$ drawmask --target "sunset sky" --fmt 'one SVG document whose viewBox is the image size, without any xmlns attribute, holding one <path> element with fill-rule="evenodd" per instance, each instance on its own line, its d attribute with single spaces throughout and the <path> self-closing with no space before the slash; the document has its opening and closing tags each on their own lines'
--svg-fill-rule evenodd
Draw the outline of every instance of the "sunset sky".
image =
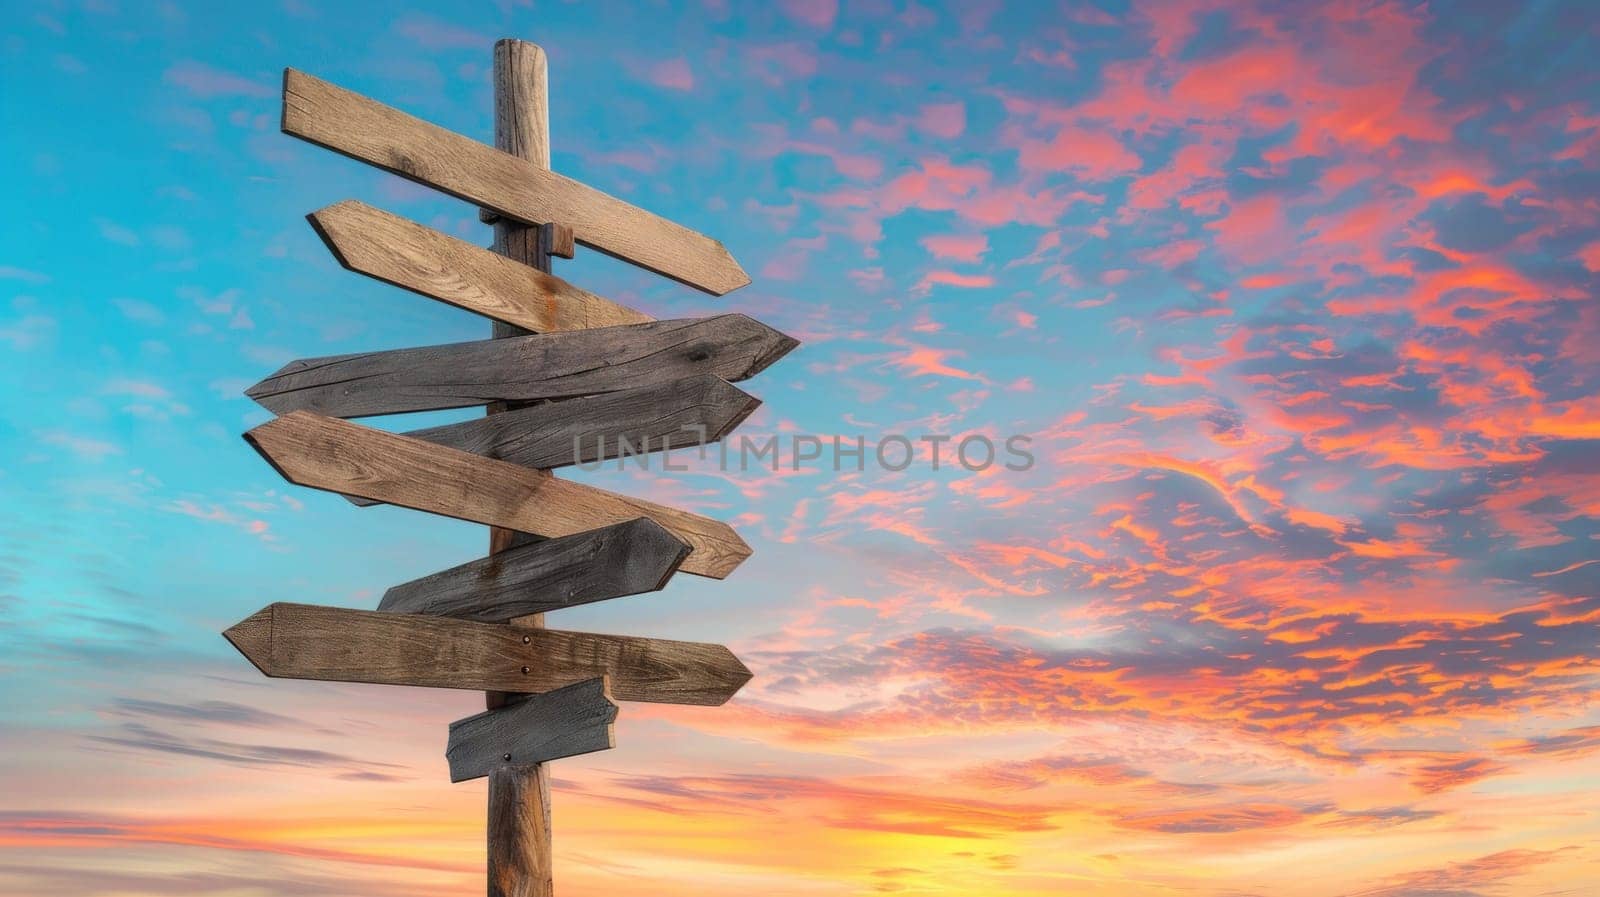
<svg viewBox="0 0 1600 897">
<path fill-rule="evenodd" d="M 805 343 L 744 387 L 766 402 L 743 428 L 749 435 L 1028 434 L 1038 462 L 1029 471 L 940 469 L 727 471 L 684 454 L 691 473 L 607 469 L 562 475 L 731 521 L 756 551 L 726 582 L 680 574 L 664 591 L 551 615 L 556 627 L 727 643 L 756 675 L 730 704 L 712 709 L 624 703 L 614 750 L 555 764 L 556 880 L 563 897 L 941 895 L 1129 897 L 1533 897 L 1600 894 L 1600 20 L 1587 2 L 1021 2 L 359 3 L 6 2 L 0 38 L 0 501 L 0 893 L 22 897 L 412 897 L 484 893 L 484 783 L 450 784 L 443 754 L 448 722 L 483 709 L 481 694 L 264 679 L 219 632 L 273 600 L 372 608 L 387 587 L 481 555 L 485 528 L 288 486 L 238 436 L 269 416 L 240 392 L 290 359 L 485 338 L 487 320 L 339 269 L 302 216 L 352 197 L 479 244 L 489 238 L 473 207 L 278 133 L 281 69 L 291 65 L 477 139 L 492 140 L 491 44 L 519 36 L 549 51 L 554 169 L 725 241 L 755 283 L 718 300 L 584 249 L 556 271 L 580 286 L 663 319 L 743 311 Z M 366 421 L 411 429 L 417 416 Z"/>
</svg>

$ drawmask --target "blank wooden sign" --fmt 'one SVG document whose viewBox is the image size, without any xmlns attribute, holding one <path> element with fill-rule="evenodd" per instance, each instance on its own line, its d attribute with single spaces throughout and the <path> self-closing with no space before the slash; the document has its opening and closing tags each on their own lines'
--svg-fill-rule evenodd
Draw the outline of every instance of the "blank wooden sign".
<svg viewBox="0 0 1600 897">
<path fill-rule="evenodd" d="M 500 402 L 566 398 L 637 388 L 707 373 L 734 382 L 752 377 L 797 346 L 797 341 L 745 315 L 730 314 L 700 319 L 682 319 L 508 338 L 296 360 L 247 390 L 246 394 L 278 415 L 301 409 L 342 418 L 445 409 Z"/>
<path fill-rule="evenodd" d="M 276 602 L 225 631 L 226 638 L 268 677 L 530 693 L 543 692 L 600 676 L 609 676 L 613 695 L 622 700 L 700 705 L 722 705 L 751 677 L 748 669 L 722 645 L 485 624 L 438 617 L 386 613 Z"/>
<path fill-rule="evenodd" d="M 355 200 L 347 200 L 309 214 L 308 219 L 337 261 L 345 268 L 479 314 L 535 332 L 583 329 L 650 321 L 651 317 L 579 288 L 562 279 Z"/>
<path fill-rule="evenodd" d="M 290 482 L 542 536 L 564 536 L 648 516 L 692 548 L 680 567 L 682 571 L 722 579 L 748 557 L 752 550 L 728 524 L 707 517 L 567 481 L 534 470 L 333 418 L 297 411 L 248 431 L 244 438 Z"/>
<path fill-rule="evenodd" d="M 607 679 L 595 678 L 541 694 L 527 695 L 505 706 L 450 723 L 446 755 L 453 783 L 488 775 L 497 765 L 525 765 L 614 748 L 614 723 L 619 710 L 609 696 Z"/>
<path fill-rule="evenodd" d="M 529 615 L 661 589 L 690 552 L 689 546 L 647 517 L 612 526 L 519 546 L 390 588 L 380 602 L 379 611 L 447 616 L 482 622 L 504 622 Z"/>
</svg>

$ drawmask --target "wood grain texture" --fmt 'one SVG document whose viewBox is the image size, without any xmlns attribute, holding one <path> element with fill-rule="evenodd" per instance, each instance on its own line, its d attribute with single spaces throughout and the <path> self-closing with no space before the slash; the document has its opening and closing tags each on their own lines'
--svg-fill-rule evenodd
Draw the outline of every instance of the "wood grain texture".
<svg viewBox="0 0 1600 897">
<path fill-rule="evenodd" d="M 537 404 L 483 418 L 407 432 L 403 435 L 448 447 L 533 468 L 549 469 L 622 457 L 625 442 L 628 456 L 710 444 L 722 440 L 758 407 L 761 401 L 715 376 L 708 375 L 606 394 Z M 347 495 L 352 502 L 363 507 L 381 503 Z"/>
<path fill-rule="evenodd" d="M 547 251 L 549 255 L 569 259 L 575 257 L 575 238 L 571 228 L 556 222 L 540 226 L 549 233 L 547 241 L 550 245 Z M 506 219 L 489 209 L 479 208 L 479 221 L 491 225 Z"/>
<path fill-rule="evenodd" d="M 552 897 L 553 878 L 550 807 L 547 768 L 541 764 L 533 766 L 499 766 L 490 772 L 488 786 L 487 841 L 488 897 Z"/>
<path fill-rule="evenodd" d="M 682 319 L 415 348 L 296 360 L 245 391 L 247 395 L 277 414 L 303 409 L 339 418 L 473 406 L 499 401 L 557 399 L 623 390 L 706 373 L 734 382 L 753 376 L 797 346 L 797 341 L 744 315 L 730 314 L 698 319 Z"/>
<path fill-rule="evenodd" d="M 484 622 L 504 622 L 534 614 L 662 589 L 688 553 L 690 547 L 650 519 L 641 518 L 617 525 L 516 547 L 393 587 L 386 591 L 377 609 L 384 612 L 435 615 Z"/>
<path fill-rule="evenodd" d="M 575 236 L 572 229 L 558 223 L 553 223 L 544 226 L 546 233 L 547 255 L 569 259 L 575 258 Z"/>
<path fill-rule="evenodd" d="M 577 242 L 718 296 L 748 284 L 749 277 L 720 242 L 581 183 L 302 72 L 287 68 L 284 75 L 282 131 L 492 210 L 503 217 L 536 225 L 559 221 L 572 229 Z"/>
<path fill-rule="evenodd" d="M 599 677 L 541 694 L 530 695 L 498 709 L 489 710 L 450 724 L 446 754 L 452 783 L 487 776 L 497 765 L 527 765 L 614 748 L 614 724 L 619 710 L 609 695 L 607 680 Z"/>
<path fill-rule="evenodd" d="M 751 677 L 747 668 L 723 645 L 485 624 L 431 616 L 397 614 L 275 602 L 223 633 L 230 642 L 268 677 L 530 693 L 544 692 L 601 676 L 609 676 L 612 695 L 618 700 L 715 706 L 724 703 Z"/>
<path fill-rule="evenodd" d="M 496 807 L 491 792 L 488 873 L 491 897 L 509 892 L 524 897 L 554 897 L 549 767 L 541 763 L 497 766 L 498 789 L 515 796 L 518 803 L 508 810 Z M 509 39 L 496 42 L 493 55 L 496 148 L 544 169 L 550 169 L 547 61 L 544 51 L 535 44 Z M 551 272 L 549 241 L 557 229 L 555 224 L 533 225 L 501 218 L 493 223 L 493 252 L 540 272 Z M 488 546 L 491 556 L 519 547 L 532 536 L 491 526 Z M 527 332 L 513 322 L 495 321 L 491 327 L 492 338 L 511 338 Z M 501 691 L 485 692 L 485 707 L 494 711 L 513 697 Z M 518 619 L 515 625 L 543 628 L 542 613 Z M 505 403 L 491 403 L 486 412 L 491 415 L 509 408 Z M 521 780 L 515 787 L 504 783 L 509 779 Z"/>
<path fill-rule="evenodd" d="M 574 286 L 527 263 L 513 260 L 355 200 L 347 200 L 309 214 L 308 220 L 341 266 L 385 282 L 536 333 L 648 322 L 651 317 Z"/>
<path fill-rule="evenodd" d="M 288 480 L 295 483 L 547 537 L 563 536 L 648 516 L 691 547 L 691 551 L 680 567 L 683 571 L 722 579 L 748 557 L 752 550 L 727 523 L 564 480 L 534 470 L 308 412 L 294 412 L 246 432 L 245 439 Z"/>
</svg>

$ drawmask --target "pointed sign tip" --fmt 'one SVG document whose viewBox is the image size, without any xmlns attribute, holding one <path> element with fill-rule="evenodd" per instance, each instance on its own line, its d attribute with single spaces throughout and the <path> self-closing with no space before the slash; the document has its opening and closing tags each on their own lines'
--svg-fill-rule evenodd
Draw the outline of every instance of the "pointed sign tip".
<svg viewBox="0 0 1600 897">
<path fill-rule="evenodd" d="M 273 607 L 269 605 L 224 631 L 223 635 L 234 647 L 263 673 L 270 676 L 270 671 L 263 665 L 269 655 L 273 626 Z"/>
<path fill-rule="evenodd" d="M 731 252 L 728 257 L 729 262 L 736 274 L 730 278 L 727 284 L 718 295 L 725 295 L 747 286 L 752 283 L 752 279 L 737 261 L 733 259 Z"/>
<path fill-rule="evenodd" d="M 277 438 L 279 431 L 299 423 L 306 412 L 294 411 L 286 415 L 274 419 L 249 430 L 242 434 L 242 438 L 287 482 L 297 482 L 290 472 L 285 468 L 274 455 L 274 448 L 282 448 Z"/>
<path fill-rule="evenodd" d="M 800 345 L 798 340 L 762 322 L 747 315 L 735 313 L 734 317 L 742 319 L 742 323 L 757 330 L 767 344 L 751 362 L 749 370 L 744 374 L 745 378 L 752 377 L 764 370 Z"/>
<path fill-rule="evenodd" d="M 621 525 L 628 532 L 624 540 L 632 540 L 637 547 L 632 552 L 633 557 L 655 560 L 655 566 L 648 572 L 655 576 L 655 583 L 642 591 L 658 591 L 666 585 L 692 551 L 692 546 L 651 518 L 641 517 Z M 621 576 L 626 577 L 629 565 L 619 564 L 615 568 Z"/>
<path fill-rule="evenodd" d="M 370 208 L 355 200 L 344 200 L 308 214 L 306 218 L 311 227 L 339 265 L 346 270 L 356 270 L 343 250 L 341 243 L 342 228 L 352 214 L 358 214 Z"/>
<path fill-rule="evenodd" d="M 720 706 L 727 703 L 734 696 L 753 678 L 753 674 L 745 664 L 729 650 L 729 654 L 732 659 L 733 668 L 730 672 L 729 681 L 730 687 L 716 706 Z"/>
</svg>

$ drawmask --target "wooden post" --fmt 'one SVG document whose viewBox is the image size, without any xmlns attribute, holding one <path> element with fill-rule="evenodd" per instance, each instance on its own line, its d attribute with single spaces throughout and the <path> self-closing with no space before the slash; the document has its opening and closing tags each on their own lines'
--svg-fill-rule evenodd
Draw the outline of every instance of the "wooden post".
<svg viewBox="0 0 1600 897">
<path fill-rule="evenodd" d="M 490 772 L 488 792 L 488 897 L 553 897 L 549 776 L 545 763 L 522 766 L 501 766 Z M 548 112 L 547 56 L 539 45 L 514 39 L 501 39 L 494 47 L 495 146 L 548 170 L 550 163 Z M 494 251 L 547 273 L 551 270 L 547 234 L 552 228 L 525 225 L 499 218 L 494 223 Z M 491 527 L 489 550 L 491 555 L 526 542 L 521 533 Z M 497 321 L 493 325 L 493 338 L 525 335 L 529 331 Z M 542 613 L 513 621 L 513 625 L 544 627 Z M 491 709 L 506 703 L 503 693 L 487 693 L 486 704 Z M 506 408 L 490 406 L 490 415 Z"/>
</svg>

